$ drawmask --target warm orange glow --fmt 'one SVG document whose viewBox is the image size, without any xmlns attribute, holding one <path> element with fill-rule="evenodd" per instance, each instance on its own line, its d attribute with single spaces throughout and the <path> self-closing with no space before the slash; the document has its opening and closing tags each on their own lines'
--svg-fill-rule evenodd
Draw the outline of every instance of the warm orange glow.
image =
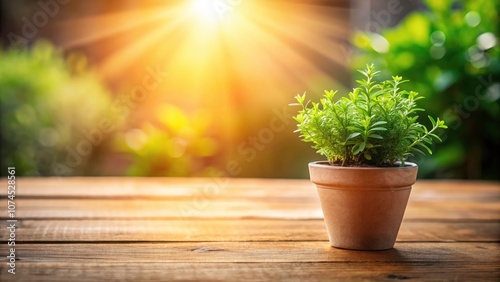
<svg viewBox="0 0 500 282">
<path fill-rule="evenodd" d="M 266 77 L 286 75 L 287 79 L 292 79 L 283 71 L 296 73 L 297 78 L 303 77 L 305 72 L 322 72 L 312 62 L 307 60 L 304 50 L 317 53 L 341 65 L 345 64 L 345 55 L 337 40 L 348 40 L 347 22 L 335 15 L 347 12 L 335 7 L 324 7 L 302 3 L 286 3 L 287 1 L 239 1 L 223 1 L 189 0 L 176 5 L 169 4 L 164 7 L 139 9 L 73 20 L 60 26 L 65 38 L 64 46 L 68 48 L 84 45 L 98 44 L 107 39 L 114 41 L 107 46 L 100 46 L 110 50 L 108 54 L 101 63 L 101 71 L 107 76 L 121 75 L 123 68 L 132 65 L 138 60 L 154 57 L 156 62 L 171 62 L 172 58 L 176 63 L 168 63 L 176 69 L 180 65 L 184 66 L 189 65 L 191 70 L 197 69 L 206 62 L 210 62 L 211 71 L 215 65 L 216 71 L 211 73 L 217 75 L 221 68 L 229 68 L 232 72 L 249 71 L 256 72 L 256 67 L 266 67 Z M 187 72 L 188 77 L 194 72 Z"/>
<path fill-rule="evenodd" d="M 290 102 L 293 96 L 304 91 L 322 93 L 324 89 L 332 87 L 331 80 L 346 77 L 347 52 L 341 42 L 347 41 L 349 35 L 347 10 L 330 5 L 312 4 L 307 1 L 273 1 L 253 0 L 229 1 L 185 0 L 154 7 L 137 7 L 124 11 L 73 20 L 60 25 L 60 32 L 65 39 L 63 46 L 70 48 L 82 46 L 93 46 L 87 50 L 98 59 L 98 71 L 107 81 L 130 82 L 129 88 L 142 81 L 146 66 L 160 65 L 170 75 L 141 106 L 133 110 L 143 117 L 151 119 L 156 107 L 162 103 L 187 104 L 197 108 L 209 109 L 221 132 L 224 139 L 240 140 L 246 138 L 245 133 L 239 127 L 238 117 L 253 119 L 260 118 L 263 112 L 269 115 L 273 108 L 280 108 Z"/>
</svg>

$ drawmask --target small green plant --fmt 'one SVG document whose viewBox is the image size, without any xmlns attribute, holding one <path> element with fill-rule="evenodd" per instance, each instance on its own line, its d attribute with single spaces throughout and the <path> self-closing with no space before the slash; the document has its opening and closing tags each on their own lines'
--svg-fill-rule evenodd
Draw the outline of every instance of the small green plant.
<svg viewBox="0 0 500 282">
<path fill-rule="evenodd" d="M 326 156 L 330 164 L 345 166 L 391 166 L 404 165 L 404 161 L 415 153 L 432 154 L 431 146 L 435 140 L 442 141 L 435 131 L 441 128 L 447 128 L 442 119 L 429 117 L 433 127 L 429 130 L 418 122 L 417 112 L 424 110 L 417 107 L 416 101 L 423 98 L 413 91 L 406 91 L 399 88 L 401 83 L 406 82 L 400 76 L 395 76 L 391 79 L 378 83 L 373 80 L 378 73 L 372 64 L 363 71 L 359 71 L 365 78 L 355 81 L 360 85 L 346 96 L 334 102 L 336 91 L 326 91 L 324 96 L 319 103 L 312 102 L 310 107 L 305 94 L 295 96 L 298 103 L 302 108 L 294 118 L 298 123 L 298 130 L 303 141 L 313 143 L 313 148 L 317 149 L 319 154 Z"/>
</svg>

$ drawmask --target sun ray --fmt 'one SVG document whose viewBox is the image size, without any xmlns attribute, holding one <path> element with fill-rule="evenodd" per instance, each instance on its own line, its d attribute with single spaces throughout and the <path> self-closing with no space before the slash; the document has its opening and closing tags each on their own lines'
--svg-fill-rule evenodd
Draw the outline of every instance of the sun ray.
<svg viewBox="0 0 500 282">
<path fill-rule="evenodd" d="M 156 21 L 164 23 L 166 19 L 175 17 L 181 11 L 177 6 L 170 8 L 153 8 L 119 12 L 97 16 L 68 20 L 59 22 L 54 25 L 55 28 L 65 39 L 62 47 L 67 49 L 76 46 L 89 44 L 115 35 L 124 33 L 132 29 L 136 29 Z"/>
<path fill-rule="evenodd" d="M 293 78 L 304 83 L 306 82 L 305 77 L 299 72 L 309 72 L 315 68 L 312 62 L 307 61 L 303 56 L 292 47 L 264 30 L 260 29 L 250 21 L 246 21 L 245 28 L 245 34 L 252 38 L 252 41 L 229 40 L 233 46 L 231 49 L 234 58 L 241 59 L 245 59 L 249 54 L 251 50 L 259 52 L 250 58 L 253 62 L 258 61 L 262 69 L 276 76 L 273 81 L 283 82 L 283 84 L 287 84 L 286 81 L 290 79 L 289 74 L 293 73 Z M 241 65 L 246 66 L 246 76 L 256 68 L 248 62 Z M 265 58 L 270 58 L 269 60 Z"/>
<path fill-rule="evenodd" d="M 301 23 L 301 18 L 299 17 L 289 16 L 293 19 L 292 24 L 285 25 L 281 22 L 274 19 L 272 20 L 267 16 L 259 14 L 255 16 L 255 21 L 262 29 L 274 34 L 274 36 L 296 47 L 297 48 L 304 47 L 313 51 L 340 65 L 345 65 L 346 60 L 337 53 L 331 51 L 337 49 L 337 41 L 326 38 L 323 34 L 319 34 L 316 32 L 311 32 L 310 26 Z M 344 38 L 349 35 L 340 28 L 330 27 L 332 33 L 334 34 L 339 32 L 344 32 L 338 38 Z M 323 29 L 314 29 L 318 31 Z"/>
<path fill-rule="evenodd" d="M 276 76 L 282 74 L 293 75 L 293 79 L 308 84 L 314 83 L 306 73 L 311 74 L 317 73 L 318 77 L 330 78 L 332 73 L 318 67 L 317 60 L 305 60 L 311 57 L 304 53 L 304 48 L 300 46 L 304 44 L 307 48 L 314 49 L 314 52 L 319 53 L 326 60 L 325 64 L 332 61 L 337 63 L 337 65 L 345 65 L 344 57 L 339 56 L 337 42 L 326 41 L 322 41 L 323 45 L 319 44 L 324 50 L 315 49 L 314 45 L 307 43 L 319 39 L 322 35 L 326 38 L 324 29 L 318 29 L 320 33 L 312 38 L 310 30 L 301 26 L 303 23 L 299 21 L 289 21 L 290 17 L 288 12 L 280 16 L 272 16 L 272 11 L 261 8 L 258 12 L 249 14 L 245 22 L 248 34 L 253 34 L 254 39 L 259 41 L 258 46 L 266 47 L 270 54 L 278 61 L 282 60 L 281 70 L 269 71 Z M 268 18 L 273 20 L 275 24 L 272 29 L 262 25 L 261 22 L 266 22 Z M 242 53 L 246 50 L 243 43 L 231 50 Z M 339 27 L 329 28 L 337 32 L 346 34 L 345 28 L 340 26 Z M 290 81 L 290 77 L 284 77 L 282 81 Z M 286 31 L 287 27 L 290 31 Z M 308 21 L 309 25 L 312 22 Z"/>
<path fill-rule="evenodd" d="M 104 76 L 111 76 L 118 73 L 132 63 L 133 63 L 133 58 L 137 58 L 148 52 L 149 49 L 156 44 L 161 44 L 170 32 L 172 32 L 187 20 L 185 17 L 177 17 L 168 24 L 164 24 L 160 27 L 150 32 L 138 39 L 132 42 L 127 46 L 115 52 L 111 55 L 102 63 L 100 68 L 101 72 Z"/>
</svg>

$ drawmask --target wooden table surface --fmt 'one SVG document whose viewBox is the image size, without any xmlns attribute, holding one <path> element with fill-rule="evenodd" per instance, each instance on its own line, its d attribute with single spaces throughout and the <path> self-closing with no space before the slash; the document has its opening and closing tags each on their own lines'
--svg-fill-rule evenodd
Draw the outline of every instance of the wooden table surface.
<svg viewBox="0 0 500 282">
<path fill-rule="evenodd" d="M 307 180 L 218 179 L 144 178 L 33 178 L 17 179 L 16 216 L 16 275 L 10 274 L 6 263 L 8 232 L 7 225 L 7 179 L 1 180 L 1 207 L 2 229 L 0 233 L 1 248 L 0 281 L 169 281 L 173 280 L 232 281 L 252 280 L 281 281 L 393 281 L 401 280 L 418 281 L 500 281 L 500 184 L 488 182 L 420 181 L 415 183 L 394 250 L 372 252 L 334 249 L 329 244 L 315 187 Z"/>
</svg>

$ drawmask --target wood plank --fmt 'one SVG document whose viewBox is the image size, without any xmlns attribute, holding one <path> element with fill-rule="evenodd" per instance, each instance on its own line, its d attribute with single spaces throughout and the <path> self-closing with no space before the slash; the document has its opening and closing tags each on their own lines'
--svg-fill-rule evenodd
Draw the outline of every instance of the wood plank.
<svg viewBox="0 0 500 282">
<path fill-rule="evenodd" d="M 102 198 L 111 197 L 115 198 L 132 197 L 136 198 L 145 197 L 191 197 L 198 194 L 221 198 L 234 197 L 246 197 L 263 198 L 278 197 L 282 198 L 307 197 L 317 198 L 317 194 L 314 186 L 310 181 L 302 180 L 278 179 L 247 179 L 225 178 L 155 178 L 107 177 L 103 178 L 87 177 L 75 177 L 61 178 L 50 177 L 46 178 L 21 178 L 17 179 L 18 197 L 97 197 Z M 6 196 L 6 178 L 0 180 L 0 196 Z"/>
<path fill-rule="evenodd" d="M 396 281 L 402 280 L 415 281 L 455 282 L 464 281 L 498 281 L 499 273 L 499 266 L 494 262 L 472 261 L 466 263 L 462 262 L 394 262 L 386 265 L 375 262 L 293 263 L 167 263 L 152 261 L 139 261 L 131 263 L 100 261 L 90 259 L 76 263 L 60 261 L 55 262 L 37 261 L 22 261 L 18 263 L 15 278 L 6 272 L 4 264 L 0 264 L 0 281 L 35 281 L 40 282 L 71 281 L 75 282 L 100 281 L 255 281 Z"/>
<path fill-rule="evenodd" d="M 194 198 L 190 201 L 168 200 L 121 199 L 123 200 L 105 199 L 16 199 L 16 217 L 30 219 L 42 218 L 61 219 L 65 218 L 100 219 L 111 218 L 115 219 L 124 218 L 134 219 L 187 218 L 264 218 L 287 219 L 319 219 L 323 217 L 319 202 L 282 201 L 245 199 L 230 201 L 222 201 L 218 199 L 202 198 Z M 500 216 L 500 202 L 466 203 L 458 201 L 428 202 L 411 199 L 405 214 L 405 219 L 431 219 L 466 220 L 470 219 L 487 220 L 498 220 Z M 7 218 L 7 210 L 3 208 L 0 212 L 0 217 Z"/>
<path fill-rule="evenodd" d="M 384 251 L 354 251 L 332 248 L 328 242 L 306 241 L 300 242 L 182 242 L 160 243 L 130 243 L 110 244 L 106 243 L 44 244 L 18 244 L 16 249 L 18 257 L 24 262 L 69 262 L 74 263 L 87 262 L 91 260 L 103 262 L 121 262 L 136 263 L 153 261 L 167 263 L 178 262 L 195 263 L 208 262 L 231 263 L 294 262 L 357 262 L 386 264 L 412 262 L 440 263 L 451 262 L 461 262 L 465 264 L 474 262 L 495 263 L 500 267 L 500 243 L 478 243 L 474 242 L 466 243 L 396 243 L 395 249 Z"/>
<path fill-rule="evenodd" d="M 110 218 L 119 219 L 150 219 L 173 218 L 273 218 L 299 219 L 322 218 L 322 214 L 319 203 L 267 202 L 247 200 L 243 201 L 222 201 L 196 198 L 191 201 L 145 200 L 122 200 L 106 199 L 102 200 L 92 199 L 81 200 L 77 199 L 16 199 L 16 218 L 49 218 L 53 219 L 72 218 L 95 219 L 99 218 L 104 219 Z M 7 218 L 7 210 L 3 208 L 0 212 L 0 217 Z"/>
<path fill-rule="evenodd" d="M 323 220 L 207 220 L 192 219 L 188 220 L 22 220 L 18 221 L 18 241 L 27 242 L 54 242 L 58 241 L 71 242 L 91 242 L 96 241 L 119 242 L 142 242 L 152 241 L 156 242 L 209 241 L 327 241 L 328 239 L 325 226 Z M 461 241 L 490 242 L 500 241 L 500 222 L 421 222 L 403 221 L 398 237 L 398 242 L 418 241 L 453 242 Z M 2 228 L 0 234 L 0 241 L 7 241 L 9 234 L 7 228 Z"/>
<path fill-rule="evenodd" d="M 17 178 L 18 198 L 29 197 L 54 197 L 58 198 L 67 197 L 127 198 L 142 198 L 147 197 L 190 198 L 200 196 L 221 199 L 261 198 L 299 199 L 303 201 L 318 199 L 314 185 L 308 180 L 273 179 L 199 178 L 137 178 L 115 177 L 97 178 L 93 177 L 85 178 L 78 177 L 60 178 Z M 470 181 L 439 181 L 419 180 L 414 186 L 412 197 L 416 199 L 424 199 L 430 201 L 438 200 L 487 201 L 500 201 L 500 183 L 496 182 Z M 0 196 L 5 197 L 7 192 L 6 186 L 7 182 L 4 177 L 0 181 Z"/>
</svg>

